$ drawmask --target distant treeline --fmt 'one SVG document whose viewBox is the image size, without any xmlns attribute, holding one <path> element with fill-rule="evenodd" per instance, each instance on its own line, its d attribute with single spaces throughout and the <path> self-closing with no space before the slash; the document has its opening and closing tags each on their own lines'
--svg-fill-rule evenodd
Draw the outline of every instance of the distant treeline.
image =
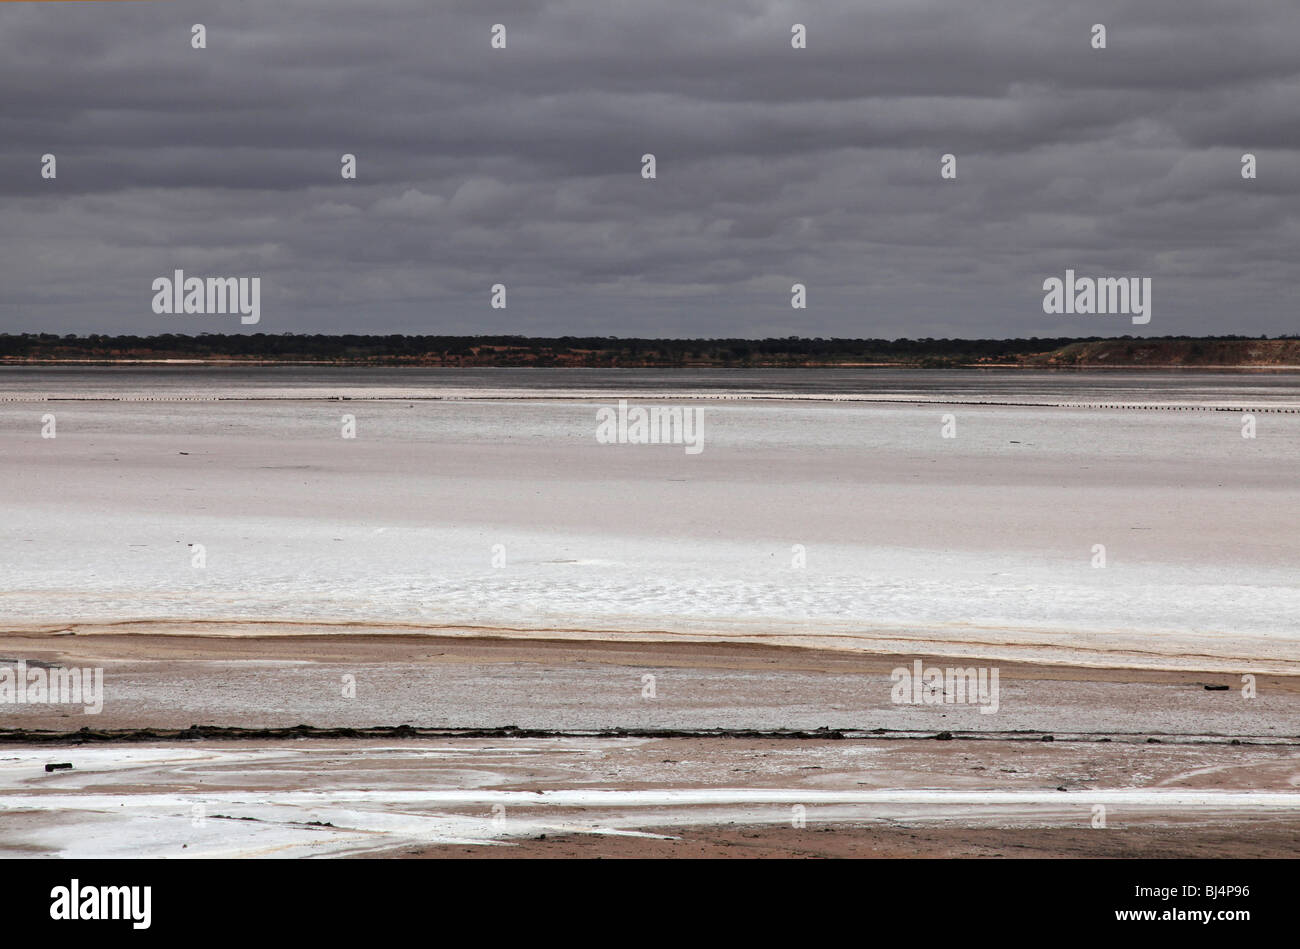
<svg viewBox="0 0 1300 949">
<path fill-rule="evenodd" d="M 1281 363 L 1296 352 L 1297 337 L 1119 337 L 983 339 L 857 339 L 788 337 L 763 339 L 666 339 L 591 337 L 461 336 L 277 334 L 203 334 L 196 335 L 114 336 L 96 335 L 0 334 L 0 360 L 11 362 L 102 362 L 179 359 L 250 362 L 304 362 L 360 365 L 590 367 L 775 367 L 885 365 L 932 367 L 999 365 L 1167 364 L 1262 365 Z"/>
</svg>

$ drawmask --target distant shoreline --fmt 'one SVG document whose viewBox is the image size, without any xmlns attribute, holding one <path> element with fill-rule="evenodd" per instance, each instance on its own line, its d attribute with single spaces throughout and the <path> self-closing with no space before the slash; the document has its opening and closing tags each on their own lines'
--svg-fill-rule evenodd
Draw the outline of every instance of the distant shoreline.
<svg viewBox="0 0 1300 949">
<path fill-rule="evenodd" d="M 1156 369 L 1300 371 L 1300 337 L 1163 337 L 983 339 L 829 339 L 817 338 L 719 339 L 667 339 L 592 337 L 451 336 L 255 334 L 61 337 L 53 334 L 0 334 L 0 366 L 129 366 L 461 368 L 681 369 L 686 370 L 739 369 Z"/>
<path fill-rule="evenodd" d="M 245 367 L 272 368 L 308 367 L 313 368 L 431 369 L 453 371 L 495 369 L 554 370 L 559 369 L 689 371 L 710 370 L 842 370 L 846 369 L 1013 371 L 1087 372 L 1100 371 L 1263 372 L 1299 372 L 1300 364 L 1228 364 L 1078 363 L 1067 365 L 1043 365 L 1024 362 L 990 363 L 964 363 L 939 366 L 904 363 L 817 363 L 785 364 L 769 363 L 742 365 L 708 364 L 678 366 L 648 365 L 593 366 L 589 365 L 449 365 L 437 363 L 321 360 L 218 359 L 177 358 L 173 359 L 0 359 L 0 368 L 17 367 L 62 367 L 103 368 L 126 367 L 156 368 L 177 367 L 233 368 Z"/>
</svg>

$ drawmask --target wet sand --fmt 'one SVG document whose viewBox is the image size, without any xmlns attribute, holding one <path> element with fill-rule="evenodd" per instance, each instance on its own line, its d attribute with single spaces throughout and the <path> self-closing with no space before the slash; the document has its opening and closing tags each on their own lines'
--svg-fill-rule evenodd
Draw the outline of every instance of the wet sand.
<svg viewBox="0 0 1300 949">
<path fill-rule="evenodd" d="M 679 738 L 616 737 L 182 741 L 118 744 L 0 745 L 1 855 L 200 857 L 207 856 L 731 856 L 1157 855 L 1278 856 L 1300 828 L 1300 760 L 1296 746 L 1075 741 Z M 50 762 L 73 764 L 70 770 L 44 772 Z"/>
<path fill-rule="evenodd" d="M 510 847 L 441 846 L 407 849 L 389 855 L 396 857 L 432 859 L 838 859 L 1068 858 L 1225 859 L 1295 858 L 1300 819 L 1257 818 L 1220 821 L 1209 826 L 1189 821 L 1145 825 L 1137 823 L 1111 830 L 1033 826 L 995 828 L 895 823 L 856 824 L 848 821 L 831 827 L 790 828 L 761 825 L 736 825 L 678 828 L 670 839 L 601 835 L 545 835 L 513 842 Z"/>
<path fill-rule="evenodd" d="M 389 633 L 197 636 L 105 632 L 89 635 L 9 634 L 0 639 L 0 655 L 66 665 L 104 664 L 107 701 L 100 716 L 61 706 L 11 706 L 0 741 L 1 855 L 168 856 L 602 857 L 1293 856 L 1300 822 L 1300 686 L 1295 677 L 1259 676 L 1257 698 L 1244 698 L 1235 677 L 1216 673 L 1018 664 L 1001 665 L 1002 703 L 995 715 L 956 705 L 895 705 L 888 695 L 896 656 L 740 644 L 546 641 Z M 342 700 L 337 686 L 343 671 L 356 676 L 357 698 Z M 656 676 L 656 697 L 641 694 L 645 671 Z M 73 769 L 45 773 L 49 763 L 72 763 Z M 1093 826 L 1103 806 L 1106 827 Z"/>
<path fill-rule="evenodd" d="M 1017 732 L 1153 737 L 1187 735 L 1279 740 L 1300 735 L 1300 677 L 1255 675 L 1253 698 L 1245 695 L 1240 674 L 993 662 L 999 674 L 998 708 L 989 714 L 972 704 L 904 704 L 893 702 L 891 672 L 916 660 L 946 668 L 954 663 L 924 654 L 892 655 L 723 643 L 606 642 L 414 635 L 408 633 L 256 635 L 246 630 L 234 637 L 124 633 L 0 635 L 0 659 L 104 669 L 104 710 L 92 716 L 76 705 L 13 705 L 5 707 L 3 727 L 61 731 L 208 726 L 248 728 L 401 726 L 492 729 L 507 726 L 554 731 L 617 729 L 837 729 L 998 734 Z M 647 675 L 653 677 L 653 696 L 646 695 Z M 980 665 L 974 658 L 956 665 Z"/>
</svg>

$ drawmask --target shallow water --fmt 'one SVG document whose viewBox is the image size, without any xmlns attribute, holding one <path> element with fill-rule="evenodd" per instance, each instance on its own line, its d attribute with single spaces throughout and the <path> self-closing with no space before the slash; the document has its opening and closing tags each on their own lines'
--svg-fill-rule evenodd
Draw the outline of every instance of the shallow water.
<svg viewBox="0 0 1300 949">
<path fill-rule="evenodd" d="M 755 370 L 525 369 L 441 369 L 419 368 L 177 366 L 135 367 L 34 367 L 0 366 L 0 399 L 48 395 L 80 398 L 161 397 L 322 397 L 345 393 L 357 397 L 417 397 L 443 394 L 465 396 L 488 393 L 556 395 L 565 391 L 648 393 L 654 392 L 739 393 L 812 397 L 843 396 L 1022 403 L 1091 402 L 1281 405 L 1300 407 L 1300 371 L 1078 371 L 849 369 Z"/>
</svg>

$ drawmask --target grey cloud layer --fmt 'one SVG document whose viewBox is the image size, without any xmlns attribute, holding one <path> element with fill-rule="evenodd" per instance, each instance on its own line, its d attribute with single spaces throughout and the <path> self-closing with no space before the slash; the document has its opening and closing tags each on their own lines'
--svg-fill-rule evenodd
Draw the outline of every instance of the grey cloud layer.
<svg viewBox="0 0 1300 949">
<path fill-rule="evenodd" d="M 1068 4 L 1044 0 L 775 3 L 621 2 L 492 3 L 182 0 L 165 4 L 0 4 L 0 330 L 68 332 L 240 331 L 237 319 L 154 316 L 149 282 L 172 271 L 263 277 L 263 331 L 592 333 L 614 335 L 777 335 L 964 336 L 1121 334 L 1135 331 L 1123 318 L 1043 315 L 1041 280 L 1065 270 L 1155 278 L 1154 334 L 1297 332 L 1293 305 L 1300 123 L 1300 5 L 1285 1 L 1214 6 L 1170 0 Z M 809 285 L 809 309 L 789 309 L 791 282 Z M 488 308 L 489 286 L 509 285 L 509 310 Z M 338 177 L 341 153 L 358 155 L 359 181 Z M 1242 152 L 1259 156 L 1259 180 L 1240 179 Z M 958 180 L 939 180 L 939 157 L 957 154 Z M 790 24 L 808 25 L 809 49 L 790 49 Z M 1091 23 L 1107 24 L 1109 49 L 1089 48 Z M 58 155 L 58 180 L 39 178 L 42 153 Z M 656 153 L 659 179 L 641 180 L 639 157 Z M 489 49 L 490 26 L 507 25 L 508 50 Z M 207 25 L 208 49 L 190 49 L 189 26 Z"/>
</svg>

